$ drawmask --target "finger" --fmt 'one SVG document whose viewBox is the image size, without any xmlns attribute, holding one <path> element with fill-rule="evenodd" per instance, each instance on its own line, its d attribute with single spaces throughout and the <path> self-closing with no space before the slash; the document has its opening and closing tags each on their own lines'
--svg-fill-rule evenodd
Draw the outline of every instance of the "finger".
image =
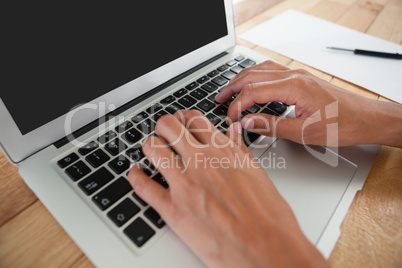
<svg viewBox="0 0 402 268">
<path fill-rule="evenodd" d="M 236 79 L 240 78 L 246 74 L 250 71 L 258 70 L 265 71 L 275 71 L 284 70 L 290 70 L 292 69 L 282 64 L 271 60 L 267 60 L 259 64 L 243 69 L 235 78 L 230 81 L 230 83 L 234 82 Z"/>
<path fill-rule="evenodd" d="M 240 122 L 235 122 L 229 126 L 226 134 L 233 142 L 235 144 L 239 147 L 244 151 L 247 151 L 248 149 L 244 141 L 243 136 L 243 131 L 242 126 Z"/>
<path fill-rule="evenodd" d="M 228 143 L 227 137 L 218 130 L 201 112 L 197 110 L 192 110 L 186 111 L 182 110 L 180 114 L 175 114 L 182 122 L 189 131 L 200 143 L 204 145 L 208 145 L 212 143 L 220 145 Z"/>
<path fill-rule="evenodd" d="M 256 83 L 252 83 L 244 86 L 243 89 L 230 105 L 228 111 L 227 115 L 229 119 L 233 122 L 237 120 L 242 112 L 243 111 L 251 107 L 256 103 L 262 104 L 274 101 L 277 101 L 289 104 L 290 105 L 296 104 L 296 101 L 299 99 L 300 91 L 296 86 L 294 82 L 292 77 L 288 77 L 288 78 L 280 80 L 268 82 Z"/>
<path fill-rule="evenodd" d="M 175 183 L 175 180 L 171 178 L 178 178 L 182 173 L 183 168 L 182 161 L 169 147 L 160 137 L 152 136 L 145 140 L 142 147 L 145 155 L 152 164 L 162 175 L 166 180 L 170 186 Z"/>
<path fill-rule="evenodd" d="M 289 118 L 274 116 L 266 114 L 250 114 L 242 118 L 241 123 L 244 129 L 263 135 L 268 136 L 282 138 L 291 140 L 302 144 L 303 125 L 305 120 L 300 118 Z"/>
<path fill-rule="evenodd" d="M 170 115 L 163 115 L 158 121 L 155 127 L 155 132 L 171 146 L 179 155 L 183 157 L 187 157 L 191 156 L 191 150 L 188 149 L 192 146 L 201 144 L 193 136 L 177 118 L 176 116 Z"/>
<path fill-rule="evenodd" d="M 272 71 L 272 76 L 270 79 L 279 79 L 279 77 L 273 78 L 283 72 L 291 70 L 290 68 L 279 63 L 272 61 L 266 61 L 262 63 L 245 69 L 244 69 L 230 81 L 228 85 L 222 89 L 222 91 L 214 98 L 218 102 L 224 102 L 230 99 L 230 97 L 237 93 L 241 90 L 242 86 L 241 86 L 241 81 L 238 80 L 246 81 L 251 79 L 244 79 L 245 76 L 250 75 L 250 73 L 256 73 L 254 74 L 261 73 L 256 78 L 260 77 L 263 79 L 262 81 L 269 79 L 269 77 L 263 78 L 263 73 L 270 73 L 268 71 Z"/>
<path fill-rule="evenodd" d="M 256 70 L 252 70 L 245 73 L 242 77 L 237 78 L 225 87 L 222 90 L 215 98 L 216 101 L 221 103 L 226 101 L 230 99 L 234 95 L 239 93 L 243 88 L 246 84 L 265 82 L 279 80 L 286 78 L 294 74 L 295 70 L 278 70 L 270 71 Z"/>
<path fill-rule="evenodd" d="M 140 197 L 147 203 L 154 208 L 163 216 L 166 209 L 170 204 L 170 195 L 168 191 L 159 184 L 146 175 L 140 166 L 137 162 L 131 169 L 128 175 L 128 179 L 135 192 Z"/>
</svg>

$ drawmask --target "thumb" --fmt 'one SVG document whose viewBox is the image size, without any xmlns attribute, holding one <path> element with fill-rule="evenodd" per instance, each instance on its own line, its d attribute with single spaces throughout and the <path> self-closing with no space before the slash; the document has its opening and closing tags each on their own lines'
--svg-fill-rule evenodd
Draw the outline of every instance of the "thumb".
<svg viewBox="0 0 402 268">
<path fill-rule="evenodd" d="M 243 128 L 256 133 L 267 136 L 288 139 L 294 141 L 298 143 L 302 143 L 302 139 L 303 127 L 304 119 L 298 118 L 290 118 L 274 116 L 266 114 L 250 114 L 245 116 L 241 121 Z"/>
</svg>

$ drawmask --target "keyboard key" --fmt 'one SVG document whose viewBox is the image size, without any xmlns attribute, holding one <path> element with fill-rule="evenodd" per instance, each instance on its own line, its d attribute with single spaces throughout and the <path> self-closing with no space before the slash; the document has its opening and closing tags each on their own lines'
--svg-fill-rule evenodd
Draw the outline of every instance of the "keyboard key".
<svg viewBox="0 0 402 268">
<path fill-rule="evenodd" d="M 147 119 L 137 125 L 138 130 L 139 129 L 146 134 L 149 134 L 154 131 L 155 126 L 155 122 L 150 119 Z"/>
<path fill-rule="evenodd" d="M 196 103 L 196 100 L 193 98 L 189 96 L 185 96 L 181 98 L 178 102 L 184 106 L 188 108 L 190 107 Z"/>
<path fill-rule="evenodd" d="M 148 117 L 148 114 L 146 112 L 142 112 L 131 118 L 131 119 L 134 123 L 138 123 L 142 121 L 143 120 Z"/>
<path fill-rule="evenodd" d="M 166 111 L 171 114 L 173 114 L 178 111 L 186 108 L 184 108 L 184 107 L 176 103 L 174 103 L 172 104 L 166 108 Z"/>
<path fill-rule="evenodd" d="M 85 155 L 94 150 L 97 148 L 98 148 L 98 144 L 95 142 L 93 141 L 89 143 L 79 149 L 78 151 L 81 155 Z"/>
<path fill-rule="evenodd" d="M 252 66 L 256 64 L 256 62 L 250 59 L 246 59 L 240 63 L 239 66 L 245 68 Z"/>
<path fill-rule="evenodd" d="M 108 163 L 108 165 L 116 174 L 120 174 L 122 173 L 129 168 L 130 164 L 130 162 L 128 159 L 121 155 L 119 155 L 119 156 Z"/>
<path fill-rule="evenodd" d="M 221 124 L 221 127 L 225 129 L 226 129 L 230 126 L 225 122 L 227 121 L 223 121 Z"/>
<path fill-rule="evenodd" d="M 127 145 L 119 139 L 117 137 L 116 139 L 112 141 L 105 145 L 105 148 L 110 154 L 115 155 L 116 155 L 123 151 L 127 148 Z"/>
<path fill-rule="evenodd" d="M 173 94 L 174 96 L 178 98 L 184 95 L 188 92 L 185 88 L 183 88 L 179 90 Z"/>
<path fill-rule="evenodd" d="M 130 157 L 133 161 L 138 162 L 143 158 L 145 157 L 145 156 L 142 151 L 142 148 L 140 147 L 133 147 L 135 148 L 131 148 L 126 151 L 126 155 Z"/>
<path fill-rule="evenodd" d="M 93 167 L 96 168 L 100 166 L 104 163 L 110 159 L 110 158 L 103 150 L 99 149 L 94 152 L 90 154 L 85 158 L 88 163 Z"/>
<path fill-rule="evenodd" d="M 213 113 L 214 113 L 219 116 L 221 117 L 225 117 L 227 116 L 228 108 L 223 105 L 220 105 L 216 107 L 213 111 Z"/>
<path fill-rule="evenodd" d="M 163 110 L 161 110 L 157 112 L 152 116 L 154 117 L 152 117 L 155 122 L 161 117 L 162 117 L 162 116 L 167 114 L 167 112 Z"/>
<path fill-rule="evenodd" d="M 195 106 L 196 107 L 192 107 L 191 110 L 196 110 L 202 113 L 202 114 L 206 114 L 204 113 L 206 112 L 201 109 Z"/>
<path fill-rule="evenodd" d="M 129 121 L 125 121 L 125 122 L 116 127 L 115 130 L 119 133 L 121 133 L 127 130 L 132 127 L 133 127 L 133 123 Z"/>
<path fill-rule="evenodd" d="M 90 169 L 87 165 L 85 165 L 83 161 L 78 161 L 71 166 L 65 170 L 66 174 L 74 181 L 76 181 L 80 179 L 89 173 L 90 173 L 91 170 Z"/>
<path fill-rule="evenodd" d="M 133 192 L 132 196 L 143 206 L 148 206 L 148 204 L 134 192 Z"/>
<path fill-rule="evenodd" d="M 57 162 L 58 166 L 62 168 L 64 168 L 66 167 L 77 160 L 78 160 L 79 157 L 78 156 L 76 153 L 72 153 L 70 154 Z"/>
<path fill-rule="evenodd" d="M 255 133 L 250 131 L 244 130 L 243 131 L 243 136 L 245 144 L 248 146 L 258 138 L 260 137 L 260 134 Z"/>
<path fill-rule="evenodd" d="M 245 59 L 245 57 L 241 55 L 235 58 L 235 60 L 239 62 Z"/>
<path fill-rule="evenodd" d="M 161 228 L 166 225 L 165 224 L 165 223 L 158 213 L 151 207 L 149 207 L 144 213 L 144 214 L 156 227 Z"/>
<path fill-rule="evenodd" d="M 213 77 L 214 77 L 219 74 L 219 71 L 215 70 L 214 70 L 209 73 L 207 75 L 212 78 Z"/>
<path fill-rule="evenodd" d="M 108 213 L 107 216 L 119 227 L 121 226 L 134 216 L 136 214 L 140 211 L 140 208 L 132 201 L 128 198 L 126 198 L 119 204 Z"/>
<path fill-rule="evenodd" d="M 197 82 L 193 82 L 191 83 L 185 87 L 187 90 L 192 90 L 196 88 L 199 84 Z"/>
<path fill-rule="evenodd" d="M 129 225 L 125 230 L 124 228 L 124 233 L 139 247 L 140 247 L 148 241 L 155 233 L 155 231 L 150 227 L 148 225 L 143 219 L 139 218 L 137 218 L 134 222 Z"/>
<path fill-rule="evenodd" d="M 206 99 L 203 100 L 197 104 L 197 107 L 201 109 L 206 112 L 207 112 L 214 108 L 215 106 L 215 104 Z"/>
<path fill-rule="evenodd" d="M 128 142 L 128 143 L 132 144 L 137 142 L 144 136 L 139 131 L 133 128 L 131 128 L 131 129 L 122 134 L 122 138 Z"/>
<path fill-rule="evenodd" d="M 197 89 L 190 93 L 190 95 L 199 100 L 204 98 L 209 94 L 207 93 L 201 89 L 197 88 L 199 89 Z"/>
<path fill-rule="evenodd" d="M 108 132 L 98 138 L 98 141 L 102 144 L 104 144 L 115 138 L 118 135 L 115 132 L 111 131 Z"/>
<path fill-rule="evenodd" d="M 267 107 L 272 110 L 279 114 L 281 114 L 286 111 L 287 107 L 286 105 L 279 102 L 271 102 Z"/>
<path fill-rule="evenodd" d="M 150 114 L 152 114 L 158 111 L 163 108 L 161 104 L 157 103 L 154 104 L 150 107 L 145 110 Z"/>
<path fill-rule="evenodd" d="M 163 105 L 167 105 L 171 103 L 175 100 L 175 97 L 171 95 L 165 98 L 166 99 L 161 100 L 161 102 Z"/>
<path fill-rule="evenodd" d="M 246 111 L 250 113 L 257 113 L 260 109 L 260 107 L 256 105 L 253 105 L 253 106 L 247 109 Z"/>
<path fill-rule="evenodd" d="M 221 132 L 226 135 L 227 129 L 224 128 L 220 126 L 218 126 L 217 129 Z"/>
<path fill-rule="evenodd" d="M 202 84 L 208 81 L 209 79 L 209 77 L 208 76 L 204 76 L 200 78 L 196 81 L 201 84 Z"/>
<path fill-rule="evenodd" d="M 200 87 L 205 90 L 206 90 L 206 91 L 211 93 L 212 92 L 218 89 L 218 88 L 219 87 L 214 84 L 210 82 L 208 82 Z"/>
<path fill-rule="evenodd" d="M 219 93 L 215 93 L 211 94 L 208 98 L 210 100 L 215 103 L 217 103 L 215 100 L 215 96 Z"/>
<path fill-rule="evenodd" d="M 222 119 L 214 114 L 213 113 L 209 113 L 209 114 L 205 116 L 211 121 L 211 123 L 215 125 L 215 126 L 220 123 Z"/>
<path fill-rule="evenodd" d="M 154 165 L 147 159 L 144 159 L 143 163 L 144 163 L 143 167 L 145 172 L 146 168 L 147 169 L 152 173 L 156 171 L 156 169 Z"/>
<path fill-rule="evenodd" d="M 165 177 L 164 179 L 161 174 L 159 172 L 153 177 L 152 178 L 152 179 L 161 185 L 165 188 L 168 189 L 169 187 L 169 186 L 166 180 L 165 181 Z"/>
<path fill-rule="evenodd" d="M 216 69 L 219 71 L 222 72 L 228 69 L 230 67 L 226 65 L 226 64 L 224 65 L 223 65 Z"/>
<path fill-rule="evenodd" d="M 229 81 L 225 78 L 221 76 L 219 76 L 215 77 L 212 81 L 213 82 L 219 86 L 222 86 L 228 82 Z"/>
<path fill-rule="evenodd" d="M 224 105 L 228 107 L 229 107 L 231 103 L 235 100 L 235 97 L 233 97 L 224 103 L 222 104 Z"/>
<path fill-rule="evenodd" d="M 92 199 L 98 206 L 101 210 L 105 210 L 115 203 L 118 200 L 130 191 L 132 190 L 132 188 L 127 179 L 121 177 L 109 185 L 104 189 L 93 197 Z"/>
<path fill-rule="evenodd" d="M 275 112 L 267 108 L 264 109 L 260 112 L 263 113 L 270 115 L 277 115 Z"/>
<path fill-rule="evenodd" d="M 233 79 L 236 75 L 237 74 L 231 71 L 227 71 L 223 73 L 222 76 L 227 79 L 229 80 Z"/>
<path fill-rule="evenodd" d="M 239 66 L 235 66 L 229 70 L 231 70 L 231 71 L 237 74 L 241 72 L 243 69 L 243 68 Z"/>
<path fill-rule="evenodd" d="M 90 195 L 98 190 L 112 180 L 114 177 L 111 172 L 110 172 L 104 167 L 103 167 L 96 171 L 78 184 L 81 189 L 83 190 L 86 195 Z"/>
<path fill-rule="evenodd" d="M 229 66 L 232 66 L 238 63 L 234 60 L 229 61 L 228 63 L 225 63 Z"/>
</svg>

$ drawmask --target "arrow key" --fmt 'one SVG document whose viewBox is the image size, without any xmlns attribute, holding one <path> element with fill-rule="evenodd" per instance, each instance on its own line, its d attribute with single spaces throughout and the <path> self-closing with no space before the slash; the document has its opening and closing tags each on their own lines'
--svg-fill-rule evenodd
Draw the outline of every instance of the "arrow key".
<svg viewBox="0 0 402 268">
<path fill-rule="evenodd" d="M 148 241 L 155 233 L 155 232 L 143 219 L 139 218 L 138 218 L 132 222 L 125 230 L 124 228 L 124 233 L 139 247 L 140 247 Z"/>
<path fill-rule="evenodd" d="M 108 213 L 107 216 L 119 227 L 123 225 L 125 223 L 136 214 L 140 211 L 140 208 L 132 201 L 128 198 L 126 198 L 119 204 Z"/>
</svg>

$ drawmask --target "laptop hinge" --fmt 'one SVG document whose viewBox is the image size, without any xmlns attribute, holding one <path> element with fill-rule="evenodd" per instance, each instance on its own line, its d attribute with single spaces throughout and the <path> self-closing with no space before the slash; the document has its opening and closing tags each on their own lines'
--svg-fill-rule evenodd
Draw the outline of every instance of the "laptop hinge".
<svg viewBox="0 0 402 268">
<path fill-rule="evenodd" d="M 117 109 L 94 121 L 77 130 L 68 136 L 62 138 L 54 143 L 53 144 L 57 149 L 69 143 L 70 140 L 77 138 L 91 130 L 99 126 L 100 124 L 105 122 L 127 110 L 137 104 L 144 100 L 168 87 L 202 68 L 222 57 L 228 54 L 227 52 L 223 52 L 219 54 L 200 64 L 177 76 L 171 79 L 157 87 L 149 91 L 127 103 L 123 105 Z"/>
</svg>

